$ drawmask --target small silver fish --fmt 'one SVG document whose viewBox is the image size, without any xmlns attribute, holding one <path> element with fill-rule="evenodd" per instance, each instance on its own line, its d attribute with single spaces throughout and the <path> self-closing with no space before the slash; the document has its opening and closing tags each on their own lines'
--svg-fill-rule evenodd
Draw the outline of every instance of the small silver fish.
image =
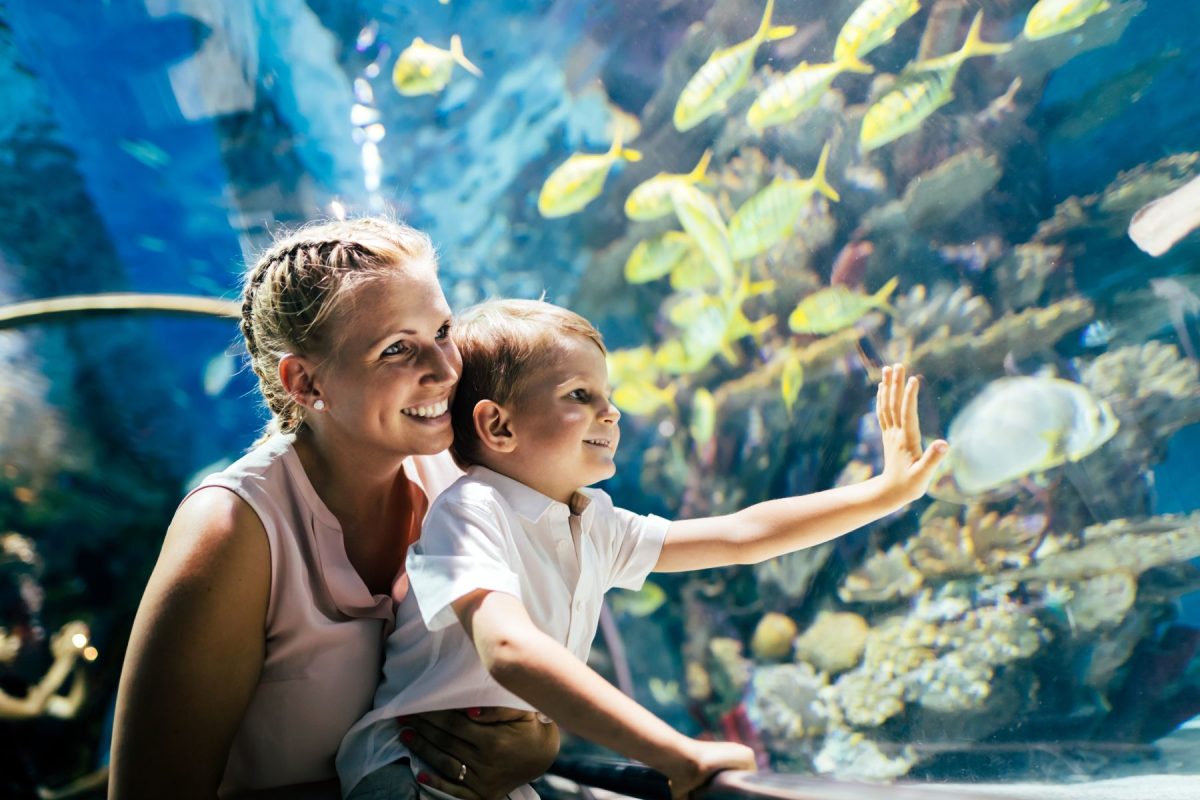
<svg viewBox="0 0 1200 800">
<path fill-rule="evenodd" d="M 1183 186 L 1139 209 L 1131 219 L 1127 233 L 1137 246 L 1145 252 L 1156 257 L 1164 254 L 1179 241 L 1200 226 L 1200 175 Z"/>
<path fill-rule="evenodd" d="M 1169 318 L 1185 352 L 1192 360 L 1197 360 L 1197 351 L 1187 327 L 1187 318 L 1200 315 L 1200 298 L 1178 280 L 1171 278 L 1159 278 L 1150 280 L 1152 293 L 1167 303 Z"/>
</svg>

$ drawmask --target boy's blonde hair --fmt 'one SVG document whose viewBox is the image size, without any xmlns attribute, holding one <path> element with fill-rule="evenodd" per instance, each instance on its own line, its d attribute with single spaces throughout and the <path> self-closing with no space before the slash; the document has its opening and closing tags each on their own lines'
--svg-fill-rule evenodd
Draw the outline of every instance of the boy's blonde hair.
<svg viewBox="0 0 1200 800">
<path fill-rule="evenodd" d="M 359 218 L 311 223 L 278 238 L 246 273 L 243 282 L 241 331 L 264 398 L 273 417 L 259 443 L 276 431 L 290 433 L 302 426 L 304 411 L 285 390 L 278 376 L 280 359 L 289 352 L 314 357 L 329 356 L 338 343 L 338 315 L 359 285 L 375 278 L 394 275 L 415 263 L 429 263 L 436 269 L 436 254 L 428 235 L 400 222 L 380 217 Z"/>
<path fill-rule="evenodd" d="M 477 402 L 487 399 L 504 406 L 521 403 L 535 374 L 551 364 L 563 336 L 575 336 L 593 342 L 603 353 L 607 352 L 600 332 L 581 316 L 567 309 L 539 300 L 504 299 L 487 301 L 468 308 L 455 318 L 452 335 L 462 357 L 462 375 L 456 390 L 451 412 L 454 433 L 453 454 L 464 466 L 478 462 L 481 444 L 475 429 L 473 414 Z"/>
</svg>

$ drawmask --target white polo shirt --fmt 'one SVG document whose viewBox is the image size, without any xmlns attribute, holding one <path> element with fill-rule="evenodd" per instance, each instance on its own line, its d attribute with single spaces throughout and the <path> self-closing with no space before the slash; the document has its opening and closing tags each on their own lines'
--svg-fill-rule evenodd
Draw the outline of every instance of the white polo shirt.
<svg viewBox="0 0 1200 800">
<path fill-rule="evenodd" d="M 336 759 L 344 797 L 365 775 L 410 754 L 400 741 L 397 716 L 427 711 L 495 706 L 534 710 L 528 703 L 498 684 L 488 673 L 450 606 L 456 599 L 483 588 L 519 597 L 536 626 L 586 662 L 597 627 L 603 596 L 610 588 L 639 589 L 658 561 L 669 520 L 654 515 L 643 516 L 615 507 L 606 492 L 589 488 L 575 494 L 570 507 L 485 467 L 475 466 L 437 497 L 426 515 L 420 539 L 408 550 L 407 569 L 411 590 L 398 605 L 396 627 L 387 640 L 383 679 L 376 693 L 372 710 L 348 731 Z M 510 796 L 515 799 L 538 797 L 527 785 Z"/>
</svg>

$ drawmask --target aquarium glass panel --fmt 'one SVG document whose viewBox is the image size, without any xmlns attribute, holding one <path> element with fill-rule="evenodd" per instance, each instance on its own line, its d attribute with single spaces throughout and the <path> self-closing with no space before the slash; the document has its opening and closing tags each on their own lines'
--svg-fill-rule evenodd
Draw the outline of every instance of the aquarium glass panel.
<svg viewBox="0 0 1200 800">
<path fill-rule="evenodd" d="M 0 692 L 19 701 L 44 678 L 70 638 L 77 663 L 37 720 L 0 717 L 0 795 L 24 797 L 74 784 L 85 798 L 103 790 L 117 683 L 134 614 L 177 504 L 200 479 L 233 463 L 257 440 L 269 416 L 240 333 L 242 275 L 276 236 L 308 221 L 386 214 L 431 236 L 446 297 L 455 313 L 489 297 L 543 299 L 578 311 L 603 333 L 612 401 L 621 414 L 615 476 L 598 485 L 621 507 L 678 521 L 715 516 L 727 566 L 652 574 L 643 586 L 609 593 L 588 664 L 685 735 L 743 743 L 763 770 L 826 783 L 955 784 L 1012 796 L 1200 797 L 1200 234 L 1200 3 L 1163 0 L 248 0 L 0 0 L 0 664 Z M 584 763 L 619 754 L 564 733 L 563 756 Z M 888 393 L 899 364 L 913 383 Z"/>
</svg>

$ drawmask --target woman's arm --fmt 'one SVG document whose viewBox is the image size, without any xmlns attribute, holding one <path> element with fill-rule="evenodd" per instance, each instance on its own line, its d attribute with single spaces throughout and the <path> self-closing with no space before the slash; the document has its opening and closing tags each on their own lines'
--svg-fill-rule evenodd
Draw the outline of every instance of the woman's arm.
<svg viewBox="0 0 1200 800">
<path fill-rule="evenodd" d="M 134 798 L 215 799 L 234 737 L 260 677 L 264 656 L 264 632 L 270 584 L 270 553 L 265 531 L 251 507 L 230 491 L 215 487 L 196 492 L 181 505 L 171 524 L 136 617 L 127 650 L 116 703 L 109 796 L 115 800 Z"/>
</svg>

